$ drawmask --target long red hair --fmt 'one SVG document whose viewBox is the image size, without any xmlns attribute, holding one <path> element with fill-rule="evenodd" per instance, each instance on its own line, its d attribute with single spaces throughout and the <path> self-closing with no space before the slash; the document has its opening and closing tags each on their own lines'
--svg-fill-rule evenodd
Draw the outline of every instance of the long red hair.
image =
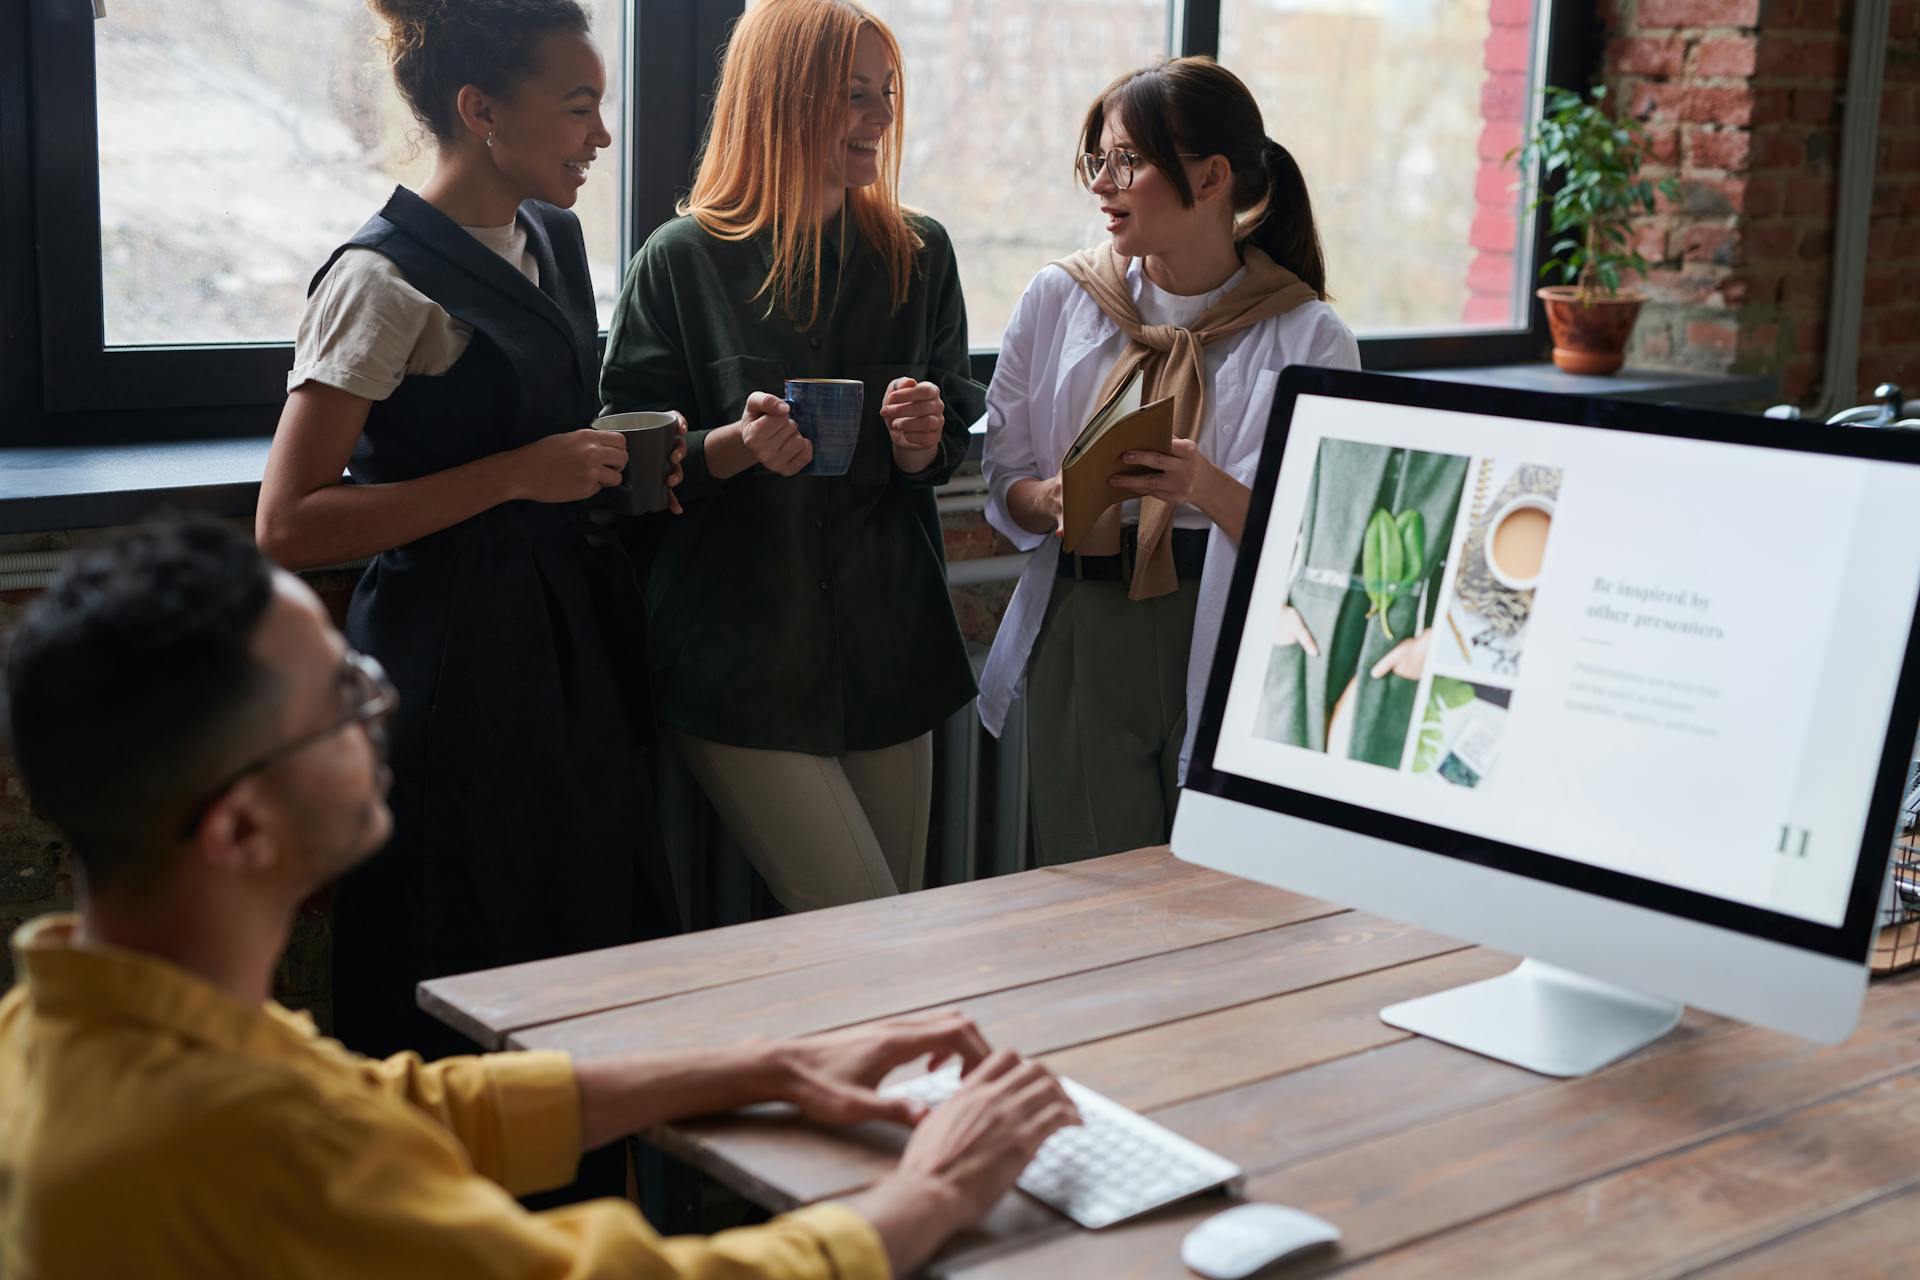
<svg viewBox="0 0 1920 1280">
<path fill-rule="evenodd" d="M 898 193 L 905 92 L 899 45 L 885 23 L 854 0 L 758 0 L 738 23 L 724 56 L 719 87 L 692 192 L 680 207 L 714 237 L 737 241 L 770 234 L 772 265 L 756 299 L 763 297 L 806 329 L 819 319 L 824 235 L 817 214 L 825 188 L 824 159 L 843 128 L 858 35 L 869 28 L 883 40 L 895 74 L 896 103 L 893 123 L 879 143 L 879 180 L 871 186 L 847 190 L 845 211 L 887 266 L 895 310 L 905 302 L 921 240 L 907 221 Z"/>
</svg>

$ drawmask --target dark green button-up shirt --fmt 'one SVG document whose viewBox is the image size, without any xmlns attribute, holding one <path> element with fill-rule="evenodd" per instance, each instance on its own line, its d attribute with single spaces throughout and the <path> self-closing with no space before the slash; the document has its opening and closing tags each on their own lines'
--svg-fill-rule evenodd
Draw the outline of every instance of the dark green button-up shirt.
<svg viewBox="0 0 1920 1280">
<path fill-rule="evenodd" d="M 658 539 L 647 589 L 648 649 L 661 721 L 691 735 L 733 745 L 832 755 L 899 744 L 937 726 L 973 696 L 971 669 L 947 593 L 940 528 L 933 493 L 965 456 L 969 426 L 984 410 L 984 387 L 971 379 L 962 295 L 951 243 L 939 223 L 916 216 L 914 226 L 924 240 L 907 300 L 896 313 L 885 266 L 848 225 L 845 261 L 835 253 L 837 227 L 829 227 L 821 316 L 807 332 L 759 298 L 771 259 L 764 240 L 722 241 L 683 216 L 656 230 L 630 266 L 609 334 L 600 394 L 607 412 L 679 408 L 690 425 L 680 517 L 649 517 Z M 864 420 L 852 467 L 844 477 L 779 477 L 756 466 L 723 481 L 707 470 L 703 449 L 708 430 L 739 420 L 751 391 L 778 393 L 792 377 L 855 377 L 865 384 Z M 937 459 L 911 476 L 898 470 L 878 409 L 888 383 L 902 375 L 937 383 L 946 405 L 946 427 Z"/>
</svg>

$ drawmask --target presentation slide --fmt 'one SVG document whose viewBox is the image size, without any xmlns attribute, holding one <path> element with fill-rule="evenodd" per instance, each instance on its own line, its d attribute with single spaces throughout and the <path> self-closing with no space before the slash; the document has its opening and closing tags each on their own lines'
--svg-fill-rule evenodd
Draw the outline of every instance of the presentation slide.
<svg viewBox="0 0 1920 1280">
<path fill-rule="evenodd" d="M 1920 582 L 1920 467 L 1303 395 L 1295 409 L 1213 766 L 1217 769 L 1829 925 L 1843 918 Z"/>
</svg>

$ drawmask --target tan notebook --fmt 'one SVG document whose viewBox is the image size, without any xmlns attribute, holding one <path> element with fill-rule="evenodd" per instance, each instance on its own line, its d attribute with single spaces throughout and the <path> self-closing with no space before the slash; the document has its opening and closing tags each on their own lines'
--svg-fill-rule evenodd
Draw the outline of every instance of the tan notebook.
<svg viewBox="0 0 1920 1280">
<path fill-rule="evenodd" d="M 1167 397 L 1142 406 L 1143 371 L 1137 371 L 1095 413 L 1064 456 L 1062 467 L 1063 550 L 1073 553 L 1101 515 L 1114 504 L 1138 495 L 1108 484 L 1108 478 L 1116 474 L 1151 474 L 1153 468 L 1120 466 L 1118 456 L 1133 449 L 1170 454 L 1173 431 L 1173 397 Z"/>
</svg>

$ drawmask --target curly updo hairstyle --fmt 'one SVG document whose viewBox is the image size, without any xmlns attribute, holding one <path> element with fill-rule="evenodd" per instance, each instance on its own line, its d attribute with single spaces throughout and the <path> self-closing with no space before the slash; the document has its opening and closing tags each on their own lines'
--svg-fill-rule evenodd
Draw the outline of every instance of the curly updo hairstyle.
<svg viewBox="0 0 1920 1280">
<path fill-rule="evenodd" d="M 514 87 L 536 72 L 540 40 L 552 31 L 584 34 L 590 29 L 590 14 L 577 0 L 366 0 L 367 6 L 388 28 L 382 40 L 397 86 L 418 120 L 440 140 L 454 138 L 459 122 L 455 100 L 461 87 L 471 83 L 493 97 L 509 97 Z"/>
</svg>

